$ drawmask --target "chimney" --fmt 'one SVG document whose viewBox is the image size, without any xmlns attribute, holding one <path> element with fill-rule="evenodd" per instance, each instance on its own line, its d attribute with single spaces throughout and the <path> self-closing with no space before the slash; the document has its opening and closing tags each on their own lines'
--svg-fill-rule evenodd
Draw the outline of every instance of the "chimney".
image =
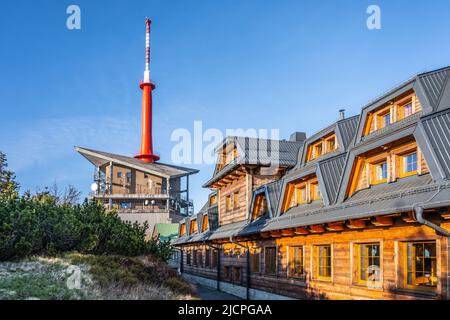
<svg viewBox="0 0 450 320">
<path fill-rule="evenodd" d="M 339 112 L 339 120 L 344 120 L 345 118 L 345 109 L 340 109 Z"/>
<path fill-rule="evenodd" d="M 295 132 L 290 135 L 289 141 L 294 142 L 304 142 L 306 139 L 306 133 L 304 132 Z"/>
<path fill-rule="evenodd" d="M 151 20 L 146 17 L 146 59 L 144 75 L 144 79 L 140 86 L 143 92 L 142 99 L 142 124 L 141 141 L 140 154 L 134 157 L 148 163 L 153 163 L 161 158 L 153 153 L 152 138 L 152 92 L 155 88 L 155 85 L 151 82 L 150 77 L 150 28 Z"/>
</svg>

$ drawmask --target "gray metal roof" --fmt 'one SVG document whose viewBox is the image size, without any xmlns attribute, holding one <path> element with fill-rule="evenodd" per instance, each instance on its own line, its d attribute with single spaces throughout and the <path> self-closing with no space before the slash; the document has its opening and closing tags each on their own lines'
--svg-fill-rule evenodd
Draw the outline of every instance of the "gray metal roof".
<svg viewBox="0 0 450 320">
<path fill-rule="evenodd" d="M 204 239 L 210 240 L 275 230 L 355 219 L 368 218 L 380 215 L 411 211 L 416 204 L 426 208 L 437 208 L 450 205 L 450 67 L 418 75 L 370 103 L 364 108 L 361 117 L 355 117 L 347 123 L 339 121 L 314 135 L 305 142 L 305 146 L 335 129 L 341 144 L 346 148 L 345 152 L 337 151 L 309 163 L 300 162 L 284 176 L 281 183 L 282 190 L 273 192 L 278 195 L 278 207 L 287 183 L 296 179 L 313 173 L 317 174 L 324 200 L 291 208 L 283 214 L 272 217 L 265 216 L 253 221 L 244 221 L 221 226 L 214 232 L 204 235 Z M 359 155 L 394 141 L 408 137 L 414 137 L 423 153 L 430 170 L 430 174 L 418 175 L 400 179 L 394 182 L 372 186 L 366 189 L 358 191 L 346 199 L 345 189 L 351 175 L 354 159 Z M 410 90 L 415 90 L 423 106 L 423 111 L 388 126 L 363 138 L 352 140 L 356 130 L 360 133 L 362 124 L 368 111 L 390 101 L 398 95 Z M 302 147 L 302 154 L 304 159 L 306 147 Z"/>
<path fill-rule="evenodd" d="M 281 181 L 277 181 L 271 183 L 266 186 L 267 188 L 266 195 L 269 203 L 273 211 L 273 215 L 275 215 L 277 209 L 281 194 Z"/>
<path fill-rule="evenodd" d="M 354 139 L 358 125 L 359 121 L 359 115 L 349 117 L 335 122 L 327 127 L 321 130 L 310 137 L 306 140 L 302 151 L 301 157 L 297 157 L 302 160 L 297 163 L 296 167 L 306 166 L 310 164 L 333 156 L 339 153 L 346 151 Z M 332 132 L 334 132 L 336 135 L 338 143 L 338 149 L 331 153 L 326 154 L 316 159 L 309 161 L 308 162 L 306 158 L 308 150 L 308 146 Z"/>
<path fill-rule="evenodd" d="M 329 207 L 320 207 L 305 209 L 304 206 L 299 206 L 288 211 L 283 215 L 275 218 L 264 228 L 259 231 L 266 231 L 340 221 L 351 219 L 360 219 L 385 214 L 411 211 L 416 204 L 432 207 L 441 204 L 445 200 L 450 204 L 450 183 L 443 183 L 439 184 L 433 183 L 429 175 L 418 177 L 410 177 L 411 179 L 406 178 L 396 183 L 385 185 L 379 185 L 378 188 L 372 188 L 365 190 L 359 192 L 345 202 Z"/>
<path fill-rule="evenodd" d="M 337 193 L 341 179 L 345 164 L 347 153 L 343 153 L 341 154 L 326 160 L 319 162 L 318 174 L 319 182 L 326 191 L 325 194 L 329 204 L 334 203 L 336 199 Z"/>
<path fill-rule="evenodd" d="M 435 110 L 438 106 L 446 85 L 448 81 L 450 74 L 450 67 L 445 68 L 422 74 L 418 76 L 424 90 L 425 95 L 431 107 Z"/>
<path fill-rule="evenodd" d="M 343 144 L 343 149 L 346 150 L 349 146 L 350 144 L 353 140 L 355 136 L 359 120 L 359 115 L 355 116 L 341 120 L 337 122 L 338 131 L 341 136 Z"/>
<path fill-rule="evenodd" d="M 438 163 L 441 170 L 443 170 L 444 174 L 446 178 L 450 178 L 450 109 L 442 111 L 436 114 L 431 115 L 422 119 L 422 123 L 426 136 L 434 157 Z"/>
<path fill-rule="evenodd" d="M 180 177 L 198 173 L 199 170 L 166 164 L 160 162 L 148 163 L 135 158 L 111 153 L 100 151 L 79 147 L 75 147 L 75 150 L 96 166 L 101 166 L 110 162 L 126 166 L 149 173 L 165 177 Z"/>
<path fill-rule="evenodd" d="M 249 205 L 250 209 L 248 213 L 248 220 L 251 221 L 251 217 L 257 195 L 264 194 L 267 202 L 268 208 L 268 217 L 272 217 L 276 215 L 278 205 L 281 193 L 281 187 L 282 181 L 278 180 L 261 186 L 254 190 L 252 196 L 251 204 Z"/>
<path fill-rule="evenodd" d="M 260 166 L 278 165 L 288 167 L 293 167 L 297 162 L 297 158 L 300 147 L 303 145 L 303 142 L 280 140 L 263 139 L 246 137 L 227 137 L 225 142 L 221 144 L 228 143 L 236 143 L 238 147 L 238 157 L 226 165 L 220 170 L 215 172 L 212 178 L 203 185 L 203 187 L 208 187 L 213 183 L 217 181 L 240 165 L 262 165 Z"/>
</svg>

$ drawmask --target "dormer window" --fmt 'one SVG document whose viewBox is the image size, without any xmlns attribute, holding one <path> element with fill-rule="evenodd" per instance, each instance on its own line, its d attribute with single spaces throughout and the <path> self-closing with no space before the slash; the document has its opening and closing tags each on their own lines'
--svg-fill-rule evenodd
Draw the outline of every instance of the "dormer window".
<svg viewBox="0 0 450 320">
<path fill-rule="evenodd" d="M 411 141 L 406 143 L 402 141 L 398 141 L 397 143 L 393 143 L 389 148 L 380 148 L 370 151 L 365 154 L 358 156 L 354 169 L 354 176 L 347 192 L 350 196 L 359 190 L 366 189 L 373 185 L 395 182 L 399 179 L 418 174 L 421 175 L 429 172 L 429 170 L 422 153 L 419 149 L 415 141 Z"/>
<path fill-rule="evenodd" d="M 389 112 L 384 114 L 381 117 L 381 127 L 379 128 L 383 128 L 389 125 L 390 123 L 391 125 L 391 113 Z"/>
<path fill-rule="evenodd" d="M 311 184 L 311 200 L 314 201 L 319 200 L 321 199 L 321 195 L 319 186 L 317 182 Z"/>
<path fill-rule="evenodd" d="M 303 204 L 307 203 L 307 198 L 306 185 L 302 185 L 304 186 L 298 186 L 300 187 L 296 188 L 296 203 L 299 204 Z"/>
<path fill-rule="evenodd" d="M 395 99 L 375 110 L 371 112 L 369 112 L 365 126 L 364 135 L 367 135 L 375 131 L 379 130 L 388 126 L 391 124 L 406 118 L 422 110 L 421 104 L 414 93 L 410 93 L 405 96 Z"/>
<path fill-rule="evenodd" d="M 318 144 L 314 146 L 313 155 L 313 159 L 315 159 L 321 156 L 322 154 L 323 149 L 322 144 L 323 143 L 318 143 Z"/>
<path fill-rule="evenodd" d="M 307 155 L 307 161 L 310 161 L 318 158 L 324 155 L 337 149 L 337 146 L 336 135 L 333 133 L 318 140 L 317 140 L 309 145 Z"/>
<path fill-rule="evenodd" d="M 180 229 L 179 236 L 182 236 L 186 234 L 186 226 L 184 223 L 180 225 Z"/>
<path fill-rule="evenodd" d="M 252 215 L 252 220 L 254 220 L 268 213 L 268 207 L 266 198 L 264 194 L 260 194 L 255 197 L 255 198 L 253 210 Z"/>
<path fill-rule="evenodd" d="M 336 141 L 335 137 L 333 137 L 326 140 L 327 147 L 327 150 L 335 150 L 336 148 Z"/>
<path fill-rule="evenodd" d="M 413 106 L 412 101 L 408 101 L 408 102 L 400 107 L 401 118 L 405 118 L 413 114 Z"/>
<path fill-rule="evenodd" d="M 198 230 L 197 226 L 197 222 L 195 218 L 194 220 L 191 220 L 190 227 L 189 235 L 190 234 L 192 234 L 197 232 Z"/>
<path fill-rule="evenodd" d="M 405 177 L 408 176 L 416 174 L 418 165 L 417 160 L 417 152 L 415 152 L 402 156 L 401 160 L 402 164 L 401 169 L 401 176 Z"/>
<path fill-rule="evenodd" d="M 309 177 L 305 177 L 287 184 L 285 196 L 283 204 L 282 212 L 286 212 L 289 208 L 310 203 L 313 201 L 320 200 L 322 199 L 320 189 L 316 175 L 310 175 Z"/>
<path fill-rule="evenodd" d="M 203 218 L 201 230 L 201 232 L 205 232 L 208 229 L 209 225 L 208 226 L 209 222 L 208 217 L 207 215 L 204 215 Z"/>
<path fill-rule="evenodd" d="M 387 182 L 388 173 L 387 160 L 376 164 L 372 164 L 373 185 L 374 184 L 378 184 Z"/>
</svg>

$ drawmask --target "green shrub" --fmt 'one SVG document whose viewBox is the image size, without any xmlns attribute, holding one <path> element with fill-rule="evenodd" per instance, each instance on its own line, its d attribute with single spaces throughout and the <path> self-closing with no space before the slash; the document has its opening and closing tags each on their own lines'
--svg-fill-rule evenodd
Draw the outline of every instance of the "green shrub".
<svg viewBox="0 0 450 320">
<path fill-rule="evenodd" d="M 115 212 L 106 211 L 104 207 L 98 204 L 88 203 L 81 205 L 59 205 L 49 197 L 31 197 L 26 195 L 19 198 L 0 198 L 0 261 L 20 258 L 31 255 L 53 255 L 71 251 L 89 254 L 112 254 L 132 256 L 151 254 L 166 261 L 172 254 L 174 249 L 169 243 L 147 240 L 145 235 L 148 225 L 133 224 L 121 220 Z"/>
</svg>

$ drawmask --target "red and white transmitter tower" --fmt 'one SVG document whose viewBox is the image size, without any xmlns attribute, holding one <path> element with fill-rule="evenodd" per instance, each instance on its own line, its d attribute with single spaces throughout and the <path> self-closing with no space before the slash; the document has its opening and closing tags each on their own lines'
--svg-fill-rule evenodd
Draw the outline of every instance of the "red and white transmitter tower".
<svg viewBox="0 0 450 320">
<path fill-rule="evenodd" d="M 153 163 L 161 158 L 153 153 L 152 136 L 152 92 L 155 88 L 155 84 L 150 81 L 150 30 L 151 20 L 146 17 L 146 61 L 144 75 L 144 80 L 140 83 L 140 87 L 143 91 L 142 100 L 142 126 L 141 141 L 140 154 L 134 157 L 148 163 Z"/>
</svg>

